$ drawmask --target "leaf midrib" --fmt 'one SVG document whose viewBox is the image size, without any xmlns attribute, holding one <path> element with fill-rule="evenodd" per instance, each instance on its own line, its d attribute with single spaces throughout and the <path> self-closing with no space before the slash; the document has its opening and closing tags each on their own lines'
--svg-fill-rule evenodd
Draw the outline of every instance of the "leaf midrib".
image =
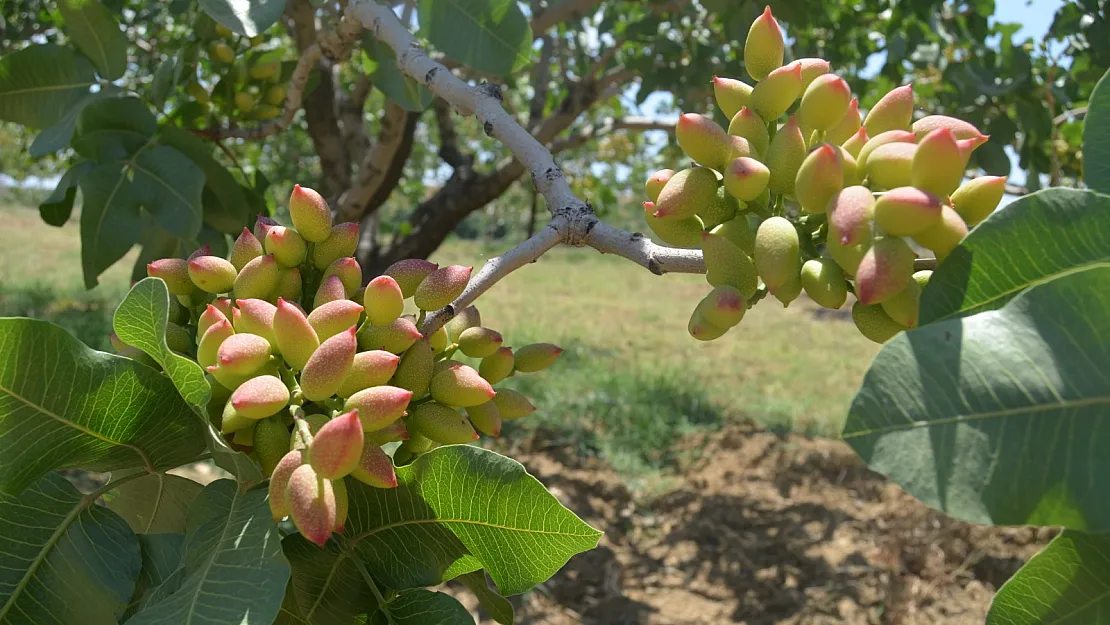
<svg viewBox="0 0 1110 625">
<path fill-rule="evenodd" d="M 31 87 L 9 91 L 0 91 L 0 96 L 20 95 L 26 93 L 45 92 L 79 88 L 82 87 L 89 87 L 96 83 L 95 79 L 87 82 L 56 85 L 39 86 Z"/>
<path fill-rule="evenodd" d="M 110 73 L 112 69 L 108 59 L 106 50 L 96 29 L 86 14 L 85 8 L 75 8 L 70 5 L 74 10 L 82 19 L 85 23 L 88 31 L 91 35 L 100 53 L 101 58 L 103 62 L 102 68 L 105 74 Z M 85 6 L 91 6 L 89 3 Z M 62 1 L 67 3 L 66 0 Z"/>
<path fill-rule="evenodd" d="M 220 548 L 227 536 L 228 529 L 230 526 L 230 520 L 234 514 L 239 503 L 244 499 L 244 495 L 241 491 L 237 490 L 234 496 L 225 518 L 219 539 L 212 550 L 211 555 L 207 560 L 203 568 L 203 572 L 198 580 L 197 587 L 189 606 L 189 612 L 184 625 L 191 625 L 198 599 L 204 586 L 204 582 L 210 570 L 216 559 L 216 555 L 220 552 Z"/>
<path fill-rule="evenodd" d="M 411 525 L 436 524 L 449 524 L 454 523 L 479 526 L 508 531 L 539 535 L 548 535 L 579 538 L 590 538 L 596 536 L 592 534 L 578 534 L 546 530 L 534 530 L 466 519 L 457 519 L 437 517 L 429 519 L 417 519 L 385 524 L 364 532 L 352 538 L 351 542 L 356 543 L 362 539 L 385 530 Z M 596 535 L 600 535 L 599 531 Z"/>
<path fill-rule="evenodd" d="M 1099 267 L 1110 266 L 1110 253 L 1100 259 L 1074 266 L 1066 270 L 1045 274 L 1042 278 L 1022 283 L 979 302 L 972 306 L 959 309 L 930 321 L 931 323 L 957 317 L 964 316 L 971 312 L 980 310 L 999 300 L 1016 295 L 1026 290 L 1072 274 Z"/>
<path fill-rule="evenodd" d="M 463 8 L 457 0 L 446 0 L 460 12 L 468 18 L 481 30 L 485 32 L 494 39 L 502 44 L 507 49 L 512 50 L 515 57 L 511 67 L 516 67 L 518 62 L 522 60 L 527 62 L 528 58 L 520 53 L 519 49 L 513 46 L 494 31 L 481 22 L 473 15 Z"/>
</svg>

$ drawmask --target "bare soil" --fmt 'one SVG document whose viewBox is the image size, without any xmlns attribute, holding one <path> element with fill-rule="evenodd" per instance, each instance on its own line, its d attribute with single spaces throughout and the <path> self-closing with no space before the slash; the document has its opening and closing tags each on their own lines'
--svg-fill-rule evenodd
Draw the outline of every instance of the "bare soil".
<svg viewBox="0 0 1110 625">
<path fill-rule="evenodd" d="M 513 454 L 565 504 L 605 534 L 596 550 L 579 555 L 548 583 L 515 600 L 519 623 L 548 625 L 593 624 L 679 625 L 711 623 L 778 624 L 982 624 L 995 590 L 1054 535 L 1053 529 L 979 527 L 955 521 L 922 504 L 864 466 L 846 444 L 735 428 L 684 443 L 703 450 L 705 460 L 683 472 L 676 489 L 647 502 L 635 497 L 612 471 L 596 460 L 576 458 L 557 449 Z"/>
</svg>

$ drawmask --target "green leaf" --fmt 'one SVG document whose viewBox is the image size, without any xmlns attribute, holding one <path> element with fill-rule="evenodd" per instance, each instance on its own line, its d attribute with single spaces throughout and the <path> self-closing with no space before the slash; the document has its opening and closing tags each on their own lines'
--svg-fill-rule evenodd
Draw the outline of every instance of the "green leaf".
<svg viewBox="0 0 1110 625">
<path fill-rule="evenodd" d="M 179 59 L 175 58 L 171 58 L 162 61 L 158 66 L 153 75 L 150 88 L 150 98 L 155 107 L 160 110 L 163 108 L 166 99 L 175 84 L 175 76 L 180 72 Z"/>
<path fill-rule="evenodd" d="M 427 625 L 433 623 L 437 625 L 474 625 L 474 619 L 460 602 L 453 597 L 444 593 L 423 589 L 415 589 L 402 592 L 379 611 L 372 614 L 368 622 L 372 625 Z M 387 619 L 385 611 L 390 615 Z"/>
<path fill-rule="evenodd" d="M 158 278 L 145 278 L 135 284 L 113 314 L 113 328 L 116 334 L 124 343 L 138 348 L 152 357 L 162 367 L 186 402 L 195 406 L 205 406 L 210 396 L 210 386 L 201 367 L 191 359 L 173 352 L 167 345 L 165 335 L 170 309 L 169 293 L 164 282 Z"/>
<path fill-rule="evenodd" d="M 157 122 L 147 107 L 135 97 L 103 99 L 85 105 L 78 118 L 71 144 L 76 152 L 87 159 L 99 162 L 105 162 L 128 159 L 148 144 L 157 128 Z"/>
<path fill-rule="evenodd" d="M 282 541 L 283 550 L 290 564 L 292 573 L 292 587 L 296 608 L 295 616 L 300 622 L 324 625 L 344 625 L 357 622 L 357 616 L 376 610 L 377 604 L 373 592 L 364 580 L 356 562 L 350 553 L 344 553 L 333 540 L 321 547 L 309 542 L 299 534 L 292 534 Z"/>
<path fill-rule="evenodd" d="M 264 31 L 280 17 L 285 8 L 286 0 L 199 0 L 200 7 L 211 17 L 236 33 L 252 37 Z"/>
<path fill-rule="evenodd" d="M 180 533 L 160 533 L 158 534 L 141 534 L 137 536 L 141 551 L 141 567 L 130 604 L 123 620 L 130 618 L 135 612 L 146 607 L 152 597 L 157 597 L 155 590 L 179 583 L 179 579 L 182 572 L 180 565 L 185 536 Z"/>
<path fill-rule="evenodd" d="M 946 318 L 997 309 L 1025 289 L 1083 269 L 1110 262 L 1110 197 L 1087 191 L 1056 188 L 1027 195 L 996 211 L 985 221 L 977 226 L 935 271 L 922 295 L 920 307 L 920 324 L 924 325 Z"/>
<path fill-rule="evenodd" d="M 105 496 L 108 506 L 125 520 L 136 534 L 184 533 L 185 529 L 185 519 L 190 506 L 198 495 L 204 490 L 204 486 L 192 480 L 179 476 L 160 473 L 155 473 L 123 484 Z"/>
<path fill-rule="evenodd" d="M 1110 610 L 1110 588 L 1106 587 L 1110 575 L 1110 537 L 1089 535 L 1066 529 L 1025 564 L 1016 574 L 1007 581 L 994 597 L 986 621 L 987 625 L 1088 625 L 1106 622 L 1105 613 Z"/>
<path fill-rule="evenodd" d="M 1083 136 L 1083 159 L 1084 181 L 1093 190 L 1110 195 L 1110 70 L 1099 81 L 1092 92 L 1084 121 Z"/>
<path fill-rule="evenodd" d="M 123 613 L 131 597 L 140 567 L 139 543 L 126 523 L 110 510 L 94 505 L 95 498 L 84 496 L 61 476 L 50 472 L 17 496 L 0 494 L 0 565 L 0 623 L 63 623 L 114 624 Z"/>
<path fill-rule="evenodd" d="M 243 492 L 233 480 L 217 480 L 206 487 L 193 503 L 188 516 L 180 585 L 159 601 L 150 604 L 127 621 L 128 625 L 199 623 L 235 623 L 269 625 L 278 616 L 289 575 L 289 565 L 281 551 L 279 530 L 271 517 L 266 489 L 256 489 Z"/>
<path fill-rule="evenodd" d="M 1092 532 L 1110 531 L 1110 508 L 1100 476 L 1110 474 L 1110 457 L 1103 453 L 1110 427 L 1110 328 L 1104 317 L 1110 306 L 1110 267 L 1100 267 L 1073 274 L 1031 288 L 999 310 L 937 322 L 896 336 L 876 357 L 850 409 L 843 437 L 874 470 L 887 476 L 920 500 L 957 518 L 975 523 L 1056 525 Z"/>
<path fill-rule="evenodd" d="M 113 86 L 104 86 L 99 91 L 87 94 L 70 107 L 58 122 L 41 131 L 36 137 L 28 151 L 32 157 L 37 158 L 56 152 L 68 146 L 72 139 L 79 116 L 87 105 L 102 99 L 118 97 L 119 89 Z"/>
<path fill-rule="evenodd" d="M 240 484 L 251 485 L 260 483 L 265 479 L 258 464 L 244 453 L 233 450 L 212 424 L 206 420 L 204 424 L 204 429 L 208 447 L 211 452 L 216 465 L 235 476 Z"/>
<path fill-rule="evenodd" d="M 61 0 L 56 4 L 64 20 L 64 32 L 79 50 L 92 61 L 101 77 L 108 80 L 114 80 L 122 77 L 127 67 L 127 40 L 118 23 L 107 8 L 96 0 Z"/>
<path fill-rule="evenodd" d="M 420 0 L 418 7 L 420 34 L 428 38 L 434 46 L 461 63 L 480 72 L 503 77 L 527 65 L 531 57 L 533 37 L 528 20 L 514 0 Z"/>
<path fill-rule="evenodd" d="M 158 259 L 178 256 L 180 240 L 160 227 L 149 213 L 143 213 L 142 228 L 139 243 L 142 247 L 133 267 L 131 279 L 134 283 L 147 277 L 147 265 Z"/>
<path fill-rule="evenodd" d="M 350 514 L 344 534 L 346 549 L 355 549 L 385 585 L 398 590 L 435 584 L 460 574 L 485 568 L 505 594 L 519 594 L 548 579 L 575 554 L 594 548 L 602 534 L 588 526 L 567 509 L 516 461 L 474 446 L 458 445 L 438 448 L 397 470 L 399 487 L 390 489 L 376 489 L 348 479 Z M 395 547 L 402 542 L 407 546 L 403 551 Z"/>
<path fill-rule="evenodd" d="M 54 44 L 30 45 L 14 53 L 0 57 L 0 119 L 36 128 L 46 128 L 58 122 L 71 107 L 88 93 L 89 87 L 96 82 L 94 68 L 88 59 L 71 48 Z"/>
<path fill-rule="evenodd" d="M 165 230 L 185 240 L 194 239 L 200 232 L 203 219 L 201 199 L 205 178 L 203 171 L 188 158 L 173 147 L 159 146 L 140 151 L 131 162 L 134 173 L 134 192 L 144 206 Z"/>
<path fill-rule="evenodd" d="M 488 584 L 485 573 L 481 571 L 476 571 L 459 576 L 458 580 L 462 582 L 477 598 L 481 607 L 486 611 L 493 620 L 504 625 L 514 625 L 514 610 L 512 604 Z"/>
<path fill-rule="evenodd" d="M 98 285 L 98 277 L 102 272 L 124 256 L 139 239 L 141 232 L 140 202 L 133 192 L 131 183 L 127 179 L 126 170 L 118 163 L 107 163 L 97 166 L 81 177 L 80 184 L 83 200 L 80 220 L 82 264 L 86 289 L 90 289 Z"/>
<path fill-rule="evenodd" d="M 212 156 L 213 146 L 187 130 L 175 126 L 165 125 L 158 130 L 158 138 L 161 143 L 176 148 L 203 171 L 206 188 L 217 199 L 216 203 L 204 202 L 204 222 L 226 234 L 238 235 L 247 224 L 249 208 L 243 188 L 229 171 Z"/>
<path fill-rule="evenodd" d="M 74 468 L 101 471 L 142 468 L 150 472 L 172 468 L 190 461 L 204 450 L 204 439 L 196 417 L 163 375 L 130 359 L 91 350 L 60 327 L 37 319 L 0 318 L 0 492 L 16 493 L 53 468 Z"/>
<path fill-rule="evenodd" d="M 69 169 L 61 178 L 54 191 L 39 205 L 40 215 L 47 224 L 58 227 L 63 226 L 70 218 L 79 182 L 82 176 L 93 168 L 93 163 L 86 161 L 82 161 Z"/>
<path fill-rule="evenodd" d="M 363 45 L 366 56 L 363 60 L 363 66 L 374 86 L 380 90 L 389 99 L 408 111 L 422 111 L 428 107 L 434 97 L 428 89 L 401 72 L 397 64 L 395 55 L 389 47 L 380 43 L 368 33 L 363 36 Z"/>
</svg>

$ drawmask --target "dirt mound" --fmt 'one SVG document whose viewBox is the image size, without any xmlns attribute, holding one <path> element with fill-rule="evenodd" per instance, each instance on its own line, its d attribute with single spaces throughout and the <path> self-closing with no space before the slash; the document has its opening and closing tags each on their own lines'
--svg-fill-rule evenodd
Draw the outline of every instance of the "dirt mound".
<svg viewBox="0 0 1110 625">
<path fill-rule="evenodd" d="M 866 623 L 871 624 L 982 623 L 994 591 L 1053 535 L 1052 531 L 1027 528 L 1000 529 L 974 526 L 948 519 L 866 469 L 845 444 L 736 428 L 687 443 L 705 448 L 705 462 L 686 471 L 676 489 L 649 502 L 639 502 L 613 473 L 598 462 L 558 456 L 558 450 L 516 455 L 568 507 L 605 533 L 598 549 L 573 558 L 559 575 L 526 596 L 514 598 L 520 623 L 560 625 L 573 623 L 667 625 L 713 623 L 782 624 Z"/>
</svg>

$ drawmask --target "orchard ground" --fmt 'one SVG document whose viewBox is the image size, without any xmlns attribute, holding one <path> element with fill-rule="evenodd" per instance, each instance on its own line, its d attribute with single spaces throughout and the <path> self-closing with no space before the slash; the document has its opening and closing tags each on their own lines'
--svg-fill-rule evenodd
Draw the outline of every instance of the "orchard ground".
<svg viewBox="0 0 1110 625">
<path fill-rule="evenodd" d="M 829 312 L 802 298 L 784 310 L 775 300 L 762 301 L 724 339 L 700 344 L 685 333 L 690 309 L 709 289 L 702 276 L 655 276 L 625 261 L 589 250 L 557 249 L 502 281 L 478 301 L 484 324 L 503 333 L 507 346 L 547 340 L 567 348 L 559 363 L 547 372 L 514 378 L 511 385 L 532 397 L 539 409 L 532 417 L 508 424 L 494 447 L 524 462 L 564 503 L 606 534 L 599 549 L 579 556 L 548 583 L 516 601 L 526 623 L 981 623 L 994 590 L 1049 538 L 1049 532 L 976 528 L 943 518 L 864 468 L 844 444 L 810 437 L 836 436 L 856 387 L 878 347 L 856 333 L 847 309 Z M 57 322 L 97 349 L 107 349 L 114 305 L 124 296 L 135 251 L 101 277 L 101 286 L 89 293 L 82 286 L 77 217 L 60 229 L 43 224 L 35 209 L 9 203 L 0 206 L 0 221 L 9 235 L 0 251 L 0 316 L 35 316 Z M 451 241 L 432 260 L 477 265 L 512 244 Z"/>
</svg>

